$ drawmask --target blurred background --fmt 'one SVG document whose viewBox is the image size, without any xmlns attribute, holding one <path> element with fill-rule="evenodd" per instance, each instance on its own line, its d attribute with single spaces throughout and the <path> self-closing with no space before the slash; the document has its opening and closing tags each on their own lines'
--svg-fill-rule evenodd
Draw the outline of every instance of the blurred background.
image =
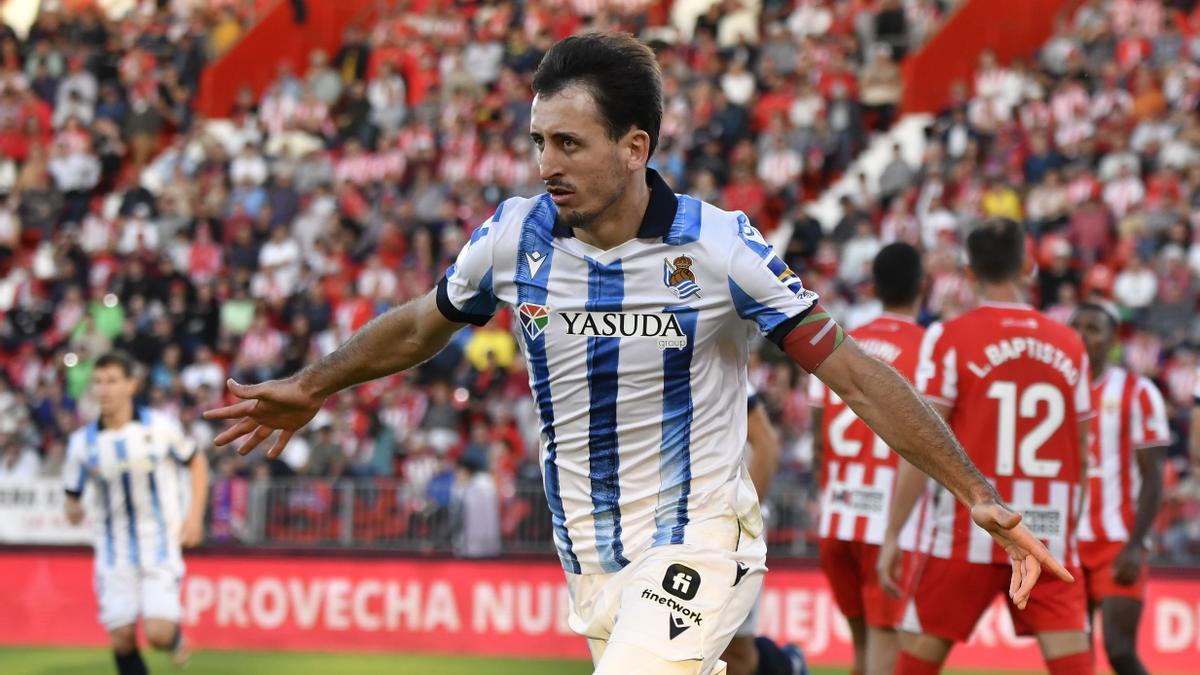
<svg viewBox="0 0 1200 675">
<path fill-rule="evenodd" d="M 188 560 L 194 575 L 184 594 L 200 647 L 252 647 L 221 631 L 238 624 L 217 576 L 249 559 L 377 566 L 382 577 L 426 576 L 427 600 L 440 579 L 521 578 L 530 568 L 559 585 L 538 461 L 538 421 L 507 309 L 482 328 L 469 327 L 420 369 L 338 394 L 275 462 L 212 447 L 217 429 L 198 412 L 225 403 L 223 380 L 258 381 L 290 374 L 332 350 L 372 317 L 433 287 L 472 230 L 506 197 L 542 191 L 528 130 L 531 74 L 550 44 L 580 30 L 628 30 L 652 44 L 663 66 L 666 103 L 656 167 L 674 189 L 746 214 L 845 326 L 855 327 L 880 313 L 869 289 L 869 263 L 881 246 L 901 239 L 921 248 L 931 280 L 922 321 L 954 317 L 975 302 L 963 272 L 965 234 L 986 216 L 1005 215 L 1025 222 L 1039 270 L 1029 290 L 1034 305 L 1064 322 L 1078 301 L 1098 295 L 1115 301 L 1124 315 L 1118 358 L 1163 390 L 1172 427 L 1164 503 L 1151 548 L 1158 581 L 1142 635 L 1165 660 L 1200 657 L 1200 485 L 1188 441 L 1200 345 L 1200 10 L 1194 0 L 484 0 L 37 0 L 7 2 L 0 31 L 0 520 L 0 569 L 50 570 L 61 561 L 80 560 L 80 591 L 62 602 L 88 607 L 87 531 L 64 525 L 58 479 L 67 435 L 97 414 L 86 389 L 93 361 L 110 348 L 127 349 L 142 365 L 139 403 L 176 415 L 213 465 L 206 546 Z M 784 443 L 783 462 L 767 503 L 771 565 L 780 570 L 770 630 L 836 666 L 849 652 L 823 582 L 813 571 L 815 504 L 806 375 L 766 343 L 755 347 L 749 372 Z M 68 610 L 17 604 L 7 644 L 99 644 L 92 614 L 77 620 L 80 633 L 51 639 L 33 614 Z M 399 614 L 392 645 L 453 652 L 453 623 L 417 629 Z M 454 594 L 465 632 L 504 634 L 470 616 L 480 606 Z M 558 633 L 546 656 L 584 657 L 582 642 Z M 477 652 L 542 656 L 535 639 L 524 648 L 486 645 Z M 302 626 L 290 640 L 278 635 L 256 646 L 305 647 Z M 990 646 L 1029 650 L 998 627 Z M 379 644 L 317 636 L 313 646 Z M 462 518 L 467 503 L 487 505 L 484 518 Z M 256 571 L 241 576 L 252 605 Z M 293 601 L 282 623 L 301 627 Z"/>
</svg>

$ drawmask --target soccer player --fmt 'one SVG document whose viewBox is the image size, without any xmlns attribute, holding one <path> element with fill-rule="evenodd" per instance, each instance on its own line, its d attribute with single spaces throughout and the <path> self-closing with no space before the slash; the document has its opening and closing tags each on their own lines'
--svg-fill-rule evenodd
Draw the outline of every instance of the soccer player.
<svg viewBox="0 0 1200 675">
<path fill-rule="evenodd" d="M 1147 577 L 1146 541 L 1162 501 L 1162 466 L 1170 436 L 1163 398 L 1152 382 L 1125 369 L 1109 364 L 1119 325 L 1119 313 L 1110 303 L 1082 303 L 1072 317 L 1072 325 L 1086 346 L 1091 365 L 1093 418 L 1090 435 L 1089 484 L 1078 532 L 1080 560 L 1089 604 L 1089 617 L 1098 606 L 1101 612 L 1105 650 L 1110 664 L 1118 675 L 1147 673 L 1137 655 L 1136 641 Z"/>
<path fill-rule="evenodd" d="M 111 352 L 97 359 L 90 382 L 100 410 L 100 418 L 71 434 L 62 473 L 66 492 L 66 518 L 75 525 L 85 517 L 81 498 L 86 496 L 95 525 L 95 586 L 99 608 L 99 621 L 109 632 L 119 675 L 144 674 L 148 671 L 138 649 L 136 625 L 140 616 L 147 641 L 156 649 L 170 651 L 176 665 L 186 664 L 188 654 L 179 624 L 181 616 L 180 584 L 184 569 L 180 547 L 196 546 L 202 539 L 208 475 L 205 454 L 197 450 L 178 422 L 148 409 L 135 409 L 133 400 L 137 387 L 132 358 L 121 352 Z M 179 467 L 190 466 L 191 503 L 184 516 Z"/>
<path fill-rule="evenodd" d="M 780 647 L 768 637 L 757 635 L 762 592 L 721 656 L 721 660 L 727 664 L 728 675 L 802 675 L 807 672 L 803 653 L 794 645 Z M 771 483 L 778 468 L 781 454 L 781 446 L 761 398 L 750 385 L 747 403 L 747 429 L 748 471 L 760 504 L 764 503 Z"/>
<path fill-rule="evenodd" d="M 846 404 L 814 378 L 809 390 L 814 412 L 814 462 L 821 487 L 820 562 L 840 610 L 849 622 L 855 652 L 854 673 L 892 673 L 898 645 L 894 628 L 901 616 L 902 601 L 887 594 L 877 578 L 876 565 L 887 522 L 887 513 L 897 473 L 897 456 Z M 893 243 L 880 250 L 872 265 L 874 291 L 884 307 L 884 314 L 850 333 L 865 352 L 885 362 L 911 381 L 915 376 L 919 348 L 925 331 L 915 322 L 925 284 L 920 253 L 908 243 Z M 905 550 L 916 549 L 916 512 L 900 541 Z"/>
<path fill-rule="evenodd" d="M 593 34 L 565 38 L 548 50 L 534 75 L 530 130 L 546 192 L 532 198 L 508 198 L 475 232 L 433 292 L 373 319 L 337 350 L 289 378 L 251 385 L 228 383 L 239 402 L 207 412 L 207 418 L 237 420 L 215 439 L 220 446 L 244 437 L 237 450 L 244 454 L 274 435 L 267 457 L 274 457 L 335 391 L 415 366 L 436 354 L 464 324 L 486 325 L 501 301 L 515 308 L 514 330 L 523 352 L 541 421 L 541 462 L 554 539 L 572 597 L 569 625 L 588 640 L 598 673 L 619 675 L 723 672 L 720 655 L 757 597 L 766 565 L 759 504 L 740 458 L 746 435 L 746 364 L 750 331 L 756 329 L 851 404 L 892 446 L 949 488 L 1013 555 L 1013 595 L 1023 605 L 1040 573 L 1040 562 L 1070 578 L 971 464 L 947 428 L 900 376 L 856 347 L 741 213 L 725 211 L 673 191 L 647 163 L 656 148 L 663 107 L 661 74 L 651 49 L 627 34 Z"/>
<path fill-rule="evenodd" d="M 1078 336 L 1066 326 L 1052 321 L 1022 302 L 1023 281 L 1031 268 L 1025 254 L 1025 235 L 1021 224 L 1005 218 L 988 219 L 967 236 L 968 272 L 980 290 L 981 305 L 948 322 L 931 324 L 922 343 L 917 377 L 918 387 L 946 419 L 974 462 L 1059 560 L 1077 561 L 1074 530 L 1085 479 L 1088 423 L 1091 415 L 1088 356 Z M 900 624 L 901 650 L 895 672 L 909 674 L 938 673 L 954 642 L 967 639 L 981 614 L 1009 584 L 1005 551 L 971 522 L 968 511 L 941 493 L 933 509 L 934 529 L 929 556 L 923 558 Z M 1035 635 L 1051 674 L 1092 673 L 1083 586 L 1049 578 L 1018 612 L 1009 607 L 1018 635 Z M 922 490 L 925 478 L 902 463 L 879 568 L 892 570 L 900 528 Z"/>
</svg>

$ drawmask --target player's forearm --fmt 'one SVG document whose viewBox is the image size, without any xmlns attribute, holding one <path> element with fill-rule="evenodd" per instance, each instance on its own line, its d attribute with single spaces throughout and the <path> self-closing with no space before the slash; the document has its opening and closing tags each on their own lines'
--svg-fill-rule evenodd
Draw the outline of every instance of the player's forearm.
<svg viewBox="0 0 1200 675">
<path fill-rule="evenodd" d="M 924 492 L 927 483 L 928 477 L 908 461 L 900 458 L 897 477 L 889 510 L 888 523 L 885 537 L 891 539 L 896 538 L 908 520 L 916 504 Z"/>
<path fill-rule="evenodd" d="M 191 478 L 191 500 L 188 517 L 189 519 L 202 522 L 204 517 L 208 500 L 208 492 L 209 468 L 206 455 L 203 450 L 197 449 L 190 464 Z"/>
<path fill-rule="evenodd" d="M 854 367 L 846 369 L 845 382 L 826 382 L 886 443 L 908 461 L 947 488 L 960 502 L 969 507 L 985 501 L 1001 502 L 999 495 L 968 457 L 944 421 L 894 369 L 870 357 L 855 359 Z"/>
<path fill-rule="evenodd" d="M 1134 522 L 1129 541 L 1140 545 L 1144 543 L 1149 535 L 1161 506 L 1163 490 L 1162 473 L 1162 459 L 1165 454 L 1165 447 L 1157 447 L 1138 450 L 1138 463 L 1141 476 L 1141 482 L 1138 495 Z"/>
<path fill-rule="evenodd" d="M 304 389 L 320 397 L 325 397 L 351 386 L 406 370 L 434 356 L 447 341 L 428 339 L 421 327 L 422 315 L 427 315 L 429 307 L 425 304 L 435 302 L 429 295 L 395 308 L 373 319 L 357 331 L 337 349 L 304 369 L 296 376 Z"/>
</svg>

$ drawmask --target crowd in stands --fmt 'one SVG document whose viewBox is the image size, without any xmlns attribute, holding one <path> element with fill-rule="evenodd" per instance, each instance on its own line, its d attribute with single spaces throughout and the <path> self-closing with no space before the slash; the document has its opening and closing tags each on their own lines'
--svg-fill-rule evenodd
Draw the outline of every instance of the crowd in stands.
<svg viewBox="0 0 1200 675">
<path fill-rule="evenodd" d="M 227 49 L 254 20 L 259 2 L 142 2 L 116 22 L 98 11 L 43 12 L 26 38 L 4 30 L 0 47 L 0 475 L 57 475 L 67 434 L 95 412 L 86 391 L 91 361 L 116 346 L 144 364 L 142 403 L 175 412 L 205 449 L 216 432 L 198 413 L 223 401 L 226 376 L 249 382 L 289 374 L 331 350 L 376 314 L 429 290 L 474 228 L 508 195 L 533 195 L 542 189 L 528 134 L 531 73 L 550 44 L 581 29 L 625 29 L 647 38 L 661 60 L 666 98 L 660 146 L 652 163 L 675 189 L 746 213 L 768 236 L 785 222 L 792 232 L 784 257 L 850 326 L 877 312 L 866 288 L 868 262 L 882 244 L 903 238 L 924 249 L 931 278 L 926 318 L 953 316 L 974 301 L 962 272 L 961 242 L 972 224 L 987 215 L 1009 215 L 1027 222 L 1040 269 L 1032 290 L 1039 305 L 1061 319 L 1079 299 L 1098 292 L 1118 300 L 1127 313 L 1124 359 L 1164 387 L 1180 442 L 1172 449 L 1174 476 L 1187 473 L 1185 424 L 1195 378 L 1200 251 L 1191 234 L 1200 224 L 1199 15 L 1190 2 L 1114 0 L 1088 2 L 1063 20 L 1037 57 L 1002 65 L 985 53 L 973 81 L 961 83 L 931 129 L 921 165 L 892 161 L 881 179 L 843 198 L 843 217 L 827 233 L 804 206 L 847 169 L 868 141 L 893 123 L 904 88 L 898 62 L 932 35 L 957 3 L 940 0 L 706 0 L 382 2 L 369 22 L 352 24 L 336 52 L 312 51 L 307 63 L 279 63 L 277 76 L 262 92 L 243 88 L 225 120 L 197 119 L 191 106 L 204 64 Z M 434 506 L 449 504 L 456 466 L 491 474 L 503 502 L 539 485 L 537 417 L 505 310 L 487 327 L 461 331 L 444 353 L 416 371 L 344 392 L 274 461 L 213 451 L 219 476 L 397 477 Z M 767 348 L 752 361 L 752 376 L 788 442 L 789 487 L 807 481 L 808 407 L 801 373 Z M 1182 555 L 1200 536 L 1174 527 L 1163 540 L 1166 552 Z"/>
</svg>

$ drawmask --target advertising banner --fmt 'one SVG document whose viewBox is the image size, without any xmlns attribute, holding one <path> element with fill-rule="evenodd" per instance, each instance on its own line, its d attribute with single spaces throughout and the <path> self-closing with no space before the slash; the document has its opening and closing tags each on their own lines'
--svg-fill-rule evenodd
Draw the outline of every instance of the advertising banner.
<svg viewBox="0 0 1200 675">
<path fill-rule="evenodd" d="M 92 544 L 92 524 L 86 517 L 81 525 L 75 526 L 68 524 L 64 514 L 65 494 L 60 480 L 50 479 L 22 480 L 3 477 L 0 481 L 0 544 Z"/>
<path fill-rule="evenodd" d="M 567 628 L 568 598 L 561 570 L 553 561 L 475 562 L 437 560 L 195 555 L 187 558 L 188 571 L 182 587 L 185 627 L 196 648 L 349 651 L 389 651 L 542 657 L 588 658 L 585 643 Z M 7 605 L 0 615 L 0 644 L 104 645 L 106 638 L 96 619 L 91 556 L 78 552 L 0 551 L 0 595 Z M 819 570 L 778 568 L 769 572 L 762 600 L 761 631 L 779 641 L 799 643 L 813 665 L 848 665 L 852 657 L 849 631 Z M 1140 635 L 1140 652 L 1150 672 L 1193 672 L 1200 659 L 1200 580 L 1152 578 Z M 998 600 L 980 621 L 971 640 L 954 648 L 949 667 L 981 669 L 1043 670 L 1035 642 L 1015 637 L 1005 606 Z"/>
</svg>

